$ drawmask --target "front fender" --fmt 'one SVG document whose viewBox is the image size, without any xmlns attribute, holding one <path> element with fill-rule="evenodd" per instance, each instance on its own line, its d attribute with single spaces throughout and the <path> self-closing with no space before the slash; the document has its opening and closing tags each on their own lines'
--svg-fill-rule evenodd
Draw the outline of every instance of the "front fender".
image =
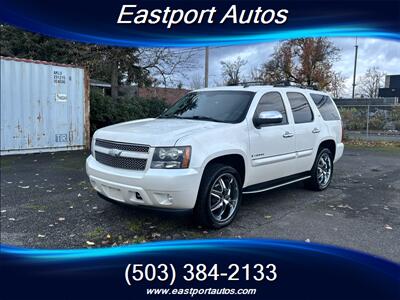
<svg viewBox="0 0 400 300">
<path fill-rule="evenodd" d="M 230 126 L 224 126 L 220 128 L 207 131 L 183 137 L 178 140 L 176 144 L 178 146 L 183 146 L 188 145 L 192 146 L 192 152 L 190 166 L 191 167 L 201 170 L 203 173 L 207 164 L 212 160 L 218 157 L 235 154 L 243 157 L 245 165 L 245 169 L 248 170 L 250 161 L 248 156 L 249 150 L 249 145 L 248 130 L 246 124 L 233 124 Z"/>
</svg>

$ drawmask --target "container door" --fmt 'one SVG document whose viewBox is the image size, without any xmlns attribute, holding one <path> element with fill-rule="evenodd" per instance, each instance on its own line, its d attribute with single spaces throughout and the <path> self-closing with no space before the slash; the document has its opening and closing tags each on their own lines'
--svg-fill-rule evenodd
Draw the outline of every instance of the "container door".
<svg viewBox="0 0 400 300">
<path fill-rule="evenodd" d="M 83 70 L 59 67 L 53 67 L 52 74 L 53 94 L 53 101 L 52 110 L 53 115 L 56 119 L 54 129 L 53 136 L 55 147 L 71 147 L 83 145 L 84 125 L 84 115 Z"/>
<path fill-rule="evenodd" d="M 70 132 L 70 105 L 71 99 L 69 99 L 68 90 L 68 82 L 69 76 L 67 70 L 63 68 L 58 68 L 54 67 L 53 69 L 52 76 L 54 92 L 52 94 L 54 95 L 53 102 L 53 107 L 54 111 L 53 114 L 56 119 L 55 126 L 54 137 L 54 141 L 57 147 L 64 147 L 72 145 L 73 141 Z"/>
</svg>

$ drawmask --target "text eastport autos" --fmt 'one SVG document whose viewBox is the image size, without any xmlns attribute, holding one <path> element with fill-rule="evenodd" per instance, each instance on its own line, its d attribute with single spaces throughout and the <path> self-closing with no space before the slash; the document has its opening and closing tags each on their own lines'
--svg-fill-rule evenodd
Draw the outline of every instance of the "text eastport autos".
<svg viewBox="0 0 400 300">
<path fill-rule="evenodd" d="M 339 113 L 332 99 L 325 93 L 309 89 L 284 84 L 275 86 L 236 86 L 202 89 L 190 92 L 158 118 L 138 120 L 114 125 L 97 130 L 93 136 L 91 156 L 87 159 L 86 168 L 91 183 L 101 196 L 113 202 L 169 209 L 192 209 L 199 222 L 209 227 L 220 228 L 230 223 L 237 213 L 242 199 L 242 194 L 260 192 L 298 181 L 304 180 L 307 187 L 317 191 L 325 190 L 331 182 L 333 171 L 333 164 L 343 155 L 342 126 Z"/>
</svg>

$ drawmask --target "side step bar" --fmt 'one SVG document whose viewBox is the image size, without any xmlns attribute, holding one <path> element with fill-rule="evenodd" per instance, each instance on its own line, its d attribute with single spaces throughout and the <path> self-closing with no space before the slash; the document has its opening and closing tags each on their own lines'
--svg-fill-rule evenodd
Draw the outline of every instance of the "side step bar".
<svg viewBox="0 0 400 300">
<path fill-rule="evenodd" d="M 282 178 L 269 181 L 249 186 L 244 188 L 243 190 L 243 194 L 247 194 L 256 193 L 262 192 L 277 188 L 300 181 L 307 179 L 311 177 L 311 172 L 307 171 L 309 172 L 305 172 L 288 176 Z"/>
</svg>

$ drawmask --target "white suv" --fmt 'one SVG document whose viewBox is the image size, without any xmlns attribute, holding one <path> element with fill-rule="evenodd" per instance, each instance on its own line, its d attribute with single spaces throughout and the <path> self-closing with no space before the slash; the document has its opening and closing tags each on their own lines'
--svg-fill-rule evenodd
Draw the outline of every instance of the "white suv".
<svg viewBox="0 0 400 300">
<path fill-rule="evenodd" d="M 319 191 L 326 189 L 331 182 L 333 171 L 333 164 L 343 155 L 342 126 L 339 113 L 333 101 L 326 93 L 294 86 L 244 86 L 200 89 L 189 93 L 158 118 L 132 121 L 114 125 L 97 130 L 92 139 L 92 154 L 87 159 L 86 168 L 91 184 L 103 198 L 120 203 L 170 209 L 193 209 L 195 215 L 202 224 L 210 227 L 219 228 L 230 223 L 237 213 L 242 199 L 242 194 L 261 192 L 298 181 L 304 180 L 309 188 Z"/>
</svg>

